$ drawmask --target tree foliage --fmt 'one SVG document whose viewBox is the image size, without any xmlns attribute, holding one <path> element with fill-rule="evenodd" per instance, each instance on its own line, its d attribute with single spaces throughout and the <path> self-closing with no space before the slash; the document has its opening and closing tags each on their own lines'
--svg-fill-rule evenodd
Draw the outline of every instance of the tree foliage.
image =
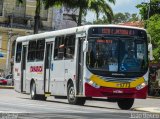
<svg viewBox="0 0 160 119">
<path fill-rule="evenodd" d="M 143 2 L 140 4 L 139 4 L 136 6 L 140 11 L 141 18 L 144 20 L 146 20 L 155 14 L 160 14 L 160 0 L 151 0 L 151 2 L 149 3 L 143 3 Z"/>
<path fill-rule="evenodd" d="M 152 41 L 151 40 L 153 47 L 153 54 L 156 60 L 157 58 L 157 61 L 160 57 L 160 15 L 156 14 L 157 15 L 154 15 L 151 17 L 150 18 L 147 22 L 147 30 L 150 35 L 151 35 Z"/>
<path fill-rule="evenodd" d="M 79 27 L 82 23 L 82 19 L 87 13 L 87 11 L 92 11 L 96 13 L 97 20 L 98 19 L 100 14 L 104 14 L 108 19 L 108 20 L 110 23 L 113 17 L 113 12 L 109 4 L 107 3 L 111 3 L 115 4 L 115 0 L 69 0 L 71 4 L 67 5 L 68 7 L 73 8 L 77 8 L 79 10 L 78 19 L 76 21 Z"/>
<path fill-rule="evenodd" d="M 133 20 L 133 22 L 138 20 L 138 15 L 134 13 L 132 14 L 131 14 L 127 12 L 125 13 L 118 13 L 114 14 L 112 22 L 113 23 L 115 24 L 127 22 L 132 22 Z M 101 17 L 103 18 L 94 21 L 93 23 L 100 24 L 105 24 L 110 23 L 108 20 L 106 16 Z"/>
</svg>

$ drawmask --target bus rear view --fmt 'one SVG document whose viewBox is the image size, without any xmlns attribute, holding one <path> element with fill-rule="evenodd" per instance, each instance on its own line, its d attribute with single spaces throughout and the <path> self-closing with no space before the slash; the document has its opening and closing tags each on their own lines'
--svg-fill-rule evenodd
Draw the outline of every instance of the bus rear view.
<svg viewBox="0 0 160 119">
<path fill-rule="evenodd" d="M 107 27 L 93 27 L 89 28 L 87 42 L 88 40 L 88 50 L 86 53 L 86 66 L 85 64 L 86 69 L 84 74 L 85 80 L 85 95 L 88 97 L 101 97 L 116 98 L 118 105 L 121 109 L 129 109 L 132 107 L 135 98 L 144 99 L 146 98 L 147 94 L 148 67 L 148 50 L 147 35 L 145 30 L 137 28 L 131 27 L 121 27 L 109 26 Z"/>
</svg>

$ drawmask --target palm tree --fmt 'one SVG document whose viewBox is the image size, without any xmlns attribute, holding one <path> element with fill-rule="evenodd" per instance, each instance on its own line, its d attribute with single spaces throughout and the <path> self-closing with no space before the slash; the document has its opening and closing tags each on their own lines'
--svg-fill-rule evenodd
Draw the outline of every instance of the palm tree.
<svg viewBox="0 0 160 119">
<path fill-rule="evenodd" d="M 113 12 L 111 8 L 107 2 L 106 1 L 106 0 L 36 0 L 36 4 L 35 17 L 34 32 L 35 33 L 33 34 L 38 33 L 39 24 L 40 20 L 40 9 L 43 2 L 45 6 L 45 9 L 49 9 L 51 7 L 56 5 L 60 5 L 60 6 L 64 5 L 71 8 L 78 8 L 79 10 L 78 20 L 76 20 L 76 17 L 75 19 L 77 23 L 78 26 L 80 26 L 82 22 L 82 19 L 83 15 L 86 15 L 87 11 L 90 10 L 95 12 L 97 16 L 97 20 L 98 18 L 100 13 L 104 13 L 107 17 L 109 22 L 111 22 L 111 21 L 113 17 Z M 107 0 L 109 2 L 115 4 L 115 0 Z M 25 0 L 17 0 L 22 3 Z M 75 17 L 75 15 L 73 16 Z"/>
<path fill-rule="evenodd" d="M 78 21 L 75 16 L 76 15 L 72 15 L 73 20 L 78 23 L 76 24 L 79 26 L 81 26 L 82 21 L 82 17 L 86 15 L 88 10 L 95 12 L 98 20 L 99 16 L 100 13 L 105 14 L 105 17 L 106 15 L 110 24 L 111 22 L 111 21 L 113 18 L 113 12 L 110 6 L 107 2 L 109 2 L 113 4 L 115 4 L 115 1 L 117 0 L 58 0 L 59 2 L 64 4 L 66 7 L 73 8 L 77 8 L 79 10 L 78 17 Z M 52 1 L 50 0 L 44 0 L 48 2 L 47 4 L 46 2 L 46 7 L 47 9 L 52 6 L 53 6 L 53 3 L 49 3 Z M 52 2 L 54 2 L 53 0 Z"/>
<path fill-rule="evenodd" d="M 98 20 L 99 16 L 100 13 L 105 14 L 105 17 L 106 15 L 110 24 L 111 22 L 111 21 L 113 18 L 113 13 L 112 9 L 108 3 L 107 4 L 106 0 L 96 0 L 95 1 L 94 3 L 93 1 L 89 7 L 89 11 L 90 10 L 96 13 L 96 17 Z M 115 4 L 115 0 L 107 0 L 109 2 Z"/>
<path fill-rule="evenodd" d="M 70 2 L 69 7 L 73 8 L 77 8 L 79 9 L 79 13 L 77 22 L 78 26 L 80 26 L 82 22 L 82 18 L 84 14 L 85 16 L 89 10 L 95 12 L 97 17 L 98 20 L 98 18 L 100 13 L 102 13 L 106 15 L 108 19 L 108 20 L 111 24 L 111 21 L 113 17 L 113 12 L 109 4 L 107 2 L 108 2 L 115 4 L 115 1 L 117 0 L 107 0 L 108 1 L 106 2 L 106 0 L 71 0 L 73 2 Z"/>
<path fill-rule="evenodd" d="M 36 7 L 34 21 L 34 34 L 38 33 L 39 24 L 40 22 L 40 10 L 42 2 L 41 0 L 36 0 Z M 22 3 L 26 0 L 17 0 L 21 3 Z"/>
<path fill-rule="evenodd" d="M 40 22 L 40 12 L 42 4 L 43 3 L 45 7 L 45 9 L 48 9 L 53 6 L 60 5 L 61 6 L 63 4 L 67 4 L 65 5 L 72 4 L 72 2 L 68 2 L 67 0 L 36 0 L 36 7 L 34 21 L 35 21 L 34 24 L 34 34 L 38 33 L 39 26 Z M 22 3 L 26 0 L 17 0 L 21 3 Z M 71 1 L 73 0 L 68 0 Z"/>
</svg>

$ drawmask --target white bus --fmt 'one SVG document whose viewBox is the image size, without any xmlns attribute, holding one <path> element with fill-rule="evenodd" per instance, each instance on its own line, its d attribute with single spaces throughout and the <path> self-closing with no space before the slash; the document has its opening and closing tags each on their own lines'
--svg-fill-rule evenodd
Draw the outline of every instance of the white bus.
<svg viewBox="0 0 160 119">
<path fill-rule="evenodd" d="M 31 94 L 31 99 L 37 99 L 46 100 L 46 96 L 56 96 L 58 97 L 63 96 L 67 97 L 70 104 L 84 105 L 87 98 L 95 97 L 99 97 L 116 98 L 118 105 L 121 109 L 129 109 L 132 107 L 135 98 L 145 99 L 147 95 L 148 69 L 148 46 L 147 35 L 145 30 L 140 28 L 123 26 L 115 25 L 87 25 L 78 27 L 55 31 L 20 37 L 17 38 L 16 43 L 14 65 L 14 70 L 15 90 L 19 92 Z"/>
</svg>

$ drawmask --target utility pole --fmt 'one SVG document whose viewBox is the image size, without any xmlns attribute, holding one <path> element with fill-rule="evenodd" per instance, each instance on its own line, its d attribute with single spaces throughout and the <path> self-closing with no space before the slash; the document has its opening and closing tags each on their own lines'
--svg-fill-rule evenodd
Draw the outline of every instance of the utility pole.
<svg viewBox="0 0 160 119">
<path fill-rule="evenodd" d="M 6 64 L 6 74 L 10 73 L 9 72 L 10 66 L 9 68 L 9 64 L 10 60 L 9 62 L 10 57 L 9 59 L 10 55 L 10 45 L 12 34 L 12 30 L 13 29 L 9 30 L 8 34 L 8 38 L 7 51 Z"/>
<path fill-rule="evenodd" d="M 151 4 L 151 0 L 149 0 L 148 7 L 148 21 L 150 17 L 150 15 Z"/>
</svg>

